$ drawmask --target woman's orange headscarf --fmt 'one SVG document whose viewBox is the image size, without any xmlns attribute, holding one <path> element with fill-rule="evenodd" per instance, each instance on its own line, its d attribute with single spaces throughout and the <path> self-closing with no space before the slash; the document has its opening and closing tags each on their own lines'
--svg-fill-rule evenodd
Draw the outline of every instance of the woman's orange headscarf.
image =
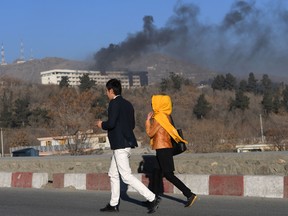
<svg viewBox="0 0 288 216">
<path fill-rule="evenodd" d="M 180 137 L 177 131 L 174 126 L 170 123 L 168 116 L 171 115 L 172 111 L 172 105 L 171 98 L 167 95 L 153 95 L 152 98 L 152 108 L 154 112 L 154 118 L 169 134 L 176 142 L 180 142 L 181 141 L 187 144 L 188 142 Z"/>
</svg>

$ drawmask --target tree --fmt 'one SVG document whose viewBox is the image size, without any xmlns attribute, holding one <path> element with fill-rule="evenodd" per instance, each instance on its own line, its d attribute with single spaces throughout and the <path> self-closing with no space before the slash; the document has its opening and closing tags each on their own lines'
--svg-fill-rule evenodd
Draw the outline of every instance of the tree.
<svg viewBox="0 0 288 216">
<path fill-rule="evenodd" d="M 51 116 L 50 118 L 49 113 L 47 109 L 38 107 L 37 108 L 31 111 L 31 115 L 29 117 L 29 123 L 35 127 L 39 127 L 44 126 L 50 125 L 49 124 L 51 120 Z"/>
<path fill-rule="evenodd" d="M 95 98 L 92 102 L 92 111 L 95 115 L 95 119 L 100 119 L 104 117 L 106 118 L 107 116 L 107 105 L 109 102 L 109 101 L 105 92 L 103 88 L 99 91 L 99 95 L 97 98 L 95 95 Z"/>
<path fill-rule="evenodd" d="M 160 85 L 160 91 L 163 92 L 167 91 L 167 90 L 169 87 L 169 80 L 167 79 L 162 78 Z"/>
<path fill-rule="evenodd" d="M 64 87 L 68 87 L 69 85 L 69 80 L 68 76 L 63 76 L 62 75 L 61 80 L 59 84 L 59 85 L 62 89 Z"/>
<path fill-rule="evenodd" d="M 181 89 L 183 83 L 183 79 L 182 77 L 178 75 L 173 72 L 171 72 L 169 77 L 172 83 L 172 88 L 178 91 Z"/>
<path fill-rule="evenodd" d="M 4 89 L 3 95 L 1 98 L 1 106 L 0 121 L 1 127 L 6 127 L 4 128 L 12 127 L 13 123 L 12 114 L 12 91 L 11 91 Z"/>
<path fill-rule="evenodd" d="M 283 91 L 282 92 L 282 96 L 283 100 L 282 98 L 282 103 L 286 111 L 288 112 L 288 85 L 285 85 L 285 87 Z"/>
<path fill-rule="evenodd" d="M 247 81 L 245 80 L 241 80 L 239 83 L 239 88 L 237 88 L 241 91 L 246 92 L 247 90 Z"/>
<path fill-rule="evenodd" d="M 212 82 L 211 86 L 213 90 L 223 90 L 225 86 L 225 77 L 222 75 L 217 75 Z"/>
<path fill-rule="evenodd" d="M 281 106 L 281 102 L 278 94 L 277 93 L 274 97 L 273 102 L 273 112 L 277 114 L 278 112 L 279 114 L 279 110 Z"/>
<path fill-rule="evenodd" d="M 178 91 L 181 90 L 182 85 L 184 82 L 184 78 L 178 75 L 173 72 L 170 72 L 169 78 L 164 79 L 163 77 L 160 84 L 160 89 L 163 93 L 164 92 L 168 90 L 174 90 Z"/>
<path fill-rule="evenodd" d="M 198 119 L 201 119 L 205 117 L 212 108 L 208 102 L 205 98 L 205 96 L 206 95 L 202 94 L 198 97 L 197 102 L 193 109 L 193 113 L 195 114 Z"/>
<path fill-rule="evenodd" d="M 267 117 L 273 110 L 273 97 L 271 93 L 272 92 L 265 92 L 263 96 L 262 102 L 261 102 L 263 110 L 264 110 L 264 112 L 266 115 Z"/>
<path fill-rule="evenodd" d="M 249 108 L 249 97 L 248 97 L 245 95 L 244 95 L 243 91 L 236 91 L 235 96 L 235 100 L 231 100 L 230 105 L 230 110 L 235 109 L 241 109 L 243 112 L 244 110 Z"/>
<path fill-rule="evenodd" d="M 16 127 L 27 126 L 29 122 L 29 116 L 31 115 L 31 111 L 29 109 L 29 102 L 28 98 L 24 98 L 22 99 L 17 99 L 14 104 L 13 114 L 13 118 L 14 126 Z"/>
<path fill-rule="evenodd" d="M 87 132 L 92 128 L 94 121 L 94 116 L 95 114 L 91 112 L 92 105 L 95 100 L 95 92 L 91 91 L 86 91 L 79 93 L 73 88 L 66 88 L 60 91 L 58 95 L 54 95 L 50 100 L 49 109 L 51 112 L 51 116 L 53 120 L 51 123 L 52 134 L 56 136 L 62 135 L 70 137 L 71 139 L 68 139 L 68 147 L 72 155 L 73 154 L 79 154 L 81 151 L 81 145 L 84 144 L 85 140 L 87 137 Z M 70 141 L 73 137 L 74 142 L 72 144 Z"/>
<path fill-rule="evenodd" d="M 261 93 L 266 94 L 264 93 L 270 92 L 271 94 L 272 88 L 272 82 L 267 74 L 264 74 L 261 81 Z"/>
<path fill-rule="evenodd" d="M 31 145 L 30 141 L 29 140 L 29 134 L 25 128 L 17 128 L 19 129 L 15 129 L 14 128 L 15 132 L 11 138 L 10 139 L 10 146 L 13 147 L 23 146 L 27 146 Z"/>
<path fill-rule="evenodd" d="M 82 74 L 84 75 L 80 77 L 80 83 L 79 88 L 81 92 L 89 90 L 93 87 L 95 86 L 95 82 L 92 78 L 91 80 L 88 74 Z"/>
<path fill-rule="evenodd" d="M 247 88 L 247 91 L 255 94 L 257 93 L 258 86 L 257 85 L 257 80 L 254 75 L 254 73 L 250 72 L 252 73 L 249 73 Z"/>
<path fill-rule="evenodd" d="M 237 82 L 235 77 L 230 73 L 229 73 L 227 74 L 226 74 L 224 82 L 224 89 L 232 91 L 231 90 L 237 89 L 236 88 Z"/>
<path fill-rule="evenodd" d="M 6 108 L 8 107 L 4 107 L 4 108 L 1 113 L 0 121 L 1 123 L 1 127 L 8 128 L 13 126 L 12 113 L 13 112 L 9 111 L 10 110 Z"/>
</svg>

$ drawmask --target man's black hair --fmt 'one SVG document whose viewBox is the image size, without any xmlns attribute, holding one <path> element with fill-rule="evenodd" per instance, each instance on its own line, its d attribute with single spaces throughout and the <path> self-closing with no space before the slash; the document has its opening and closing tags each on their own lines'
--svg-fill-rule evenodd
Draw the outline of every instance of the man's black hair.
<svg viewBox="0 0 288 216">
<path fill-rule="evenodd" d="M 117 79 L 111 79 L 106 83 L 106 87 L 108 90 L 113 89 L 115 95 L 121 95 L 122 91 L 121 81 Z"/>
</svg>

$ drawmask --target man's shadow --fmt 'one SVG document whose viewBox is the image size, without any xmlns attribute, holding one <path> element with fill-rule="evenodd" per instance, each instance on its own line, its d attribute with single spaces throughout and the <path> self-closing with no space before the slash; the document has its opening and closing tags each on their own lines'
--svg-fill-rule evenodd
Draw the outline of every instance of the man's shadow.
<svg viewBox="0 0 288 216">
<path fill-rule="evenodd" d="M 184 204 L 186 202 L 182 200 L 166 194 L 164 194 L 164 190 L 163 175 L 155 155 L 144 155 L 142 156 L 143 160 L 140 163 L 138 169 L 138 173 L 144 173 L 146 178 L 148 179 L 148 188 L 154 193 L 158 196 L 176 201 Z M 135 204 L 143 206 L 147 206 L 147 201 L 140 201 L 130 197 L 127 193 L 128 189 L 128 187 L 121 179 L 121 191 L 120 198 L 125 201 L 131 202 Z"/>
</svg>

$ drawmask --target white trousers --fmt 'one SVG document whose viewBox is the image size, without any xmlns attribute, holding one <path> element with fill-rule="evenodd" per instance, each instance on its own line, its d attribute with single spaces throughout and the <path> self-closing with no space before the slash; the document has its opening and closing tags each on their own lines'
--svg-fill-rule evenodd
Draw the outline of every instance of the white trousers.
<svg viewBox="0 0 288 216">
<path fill-rule="evenodd" d="M 111 196 L 110 205 L 115 207 L 118 203 L 120 198 L 120 175 L 122 180 L 125 184 L 132 186 L 130 187 L 132 187 L 149 201 L 153 201 L 155 198 L 155 194 L 148 189 L 143 183 L 134 176 L 132 174 L 129 161 L 131 148 L 124 148 L 126 149 L 121 149 L 113 150 L 113 154 L 108 174 L 110 178 L 111 190 Z"/>
</svg>

